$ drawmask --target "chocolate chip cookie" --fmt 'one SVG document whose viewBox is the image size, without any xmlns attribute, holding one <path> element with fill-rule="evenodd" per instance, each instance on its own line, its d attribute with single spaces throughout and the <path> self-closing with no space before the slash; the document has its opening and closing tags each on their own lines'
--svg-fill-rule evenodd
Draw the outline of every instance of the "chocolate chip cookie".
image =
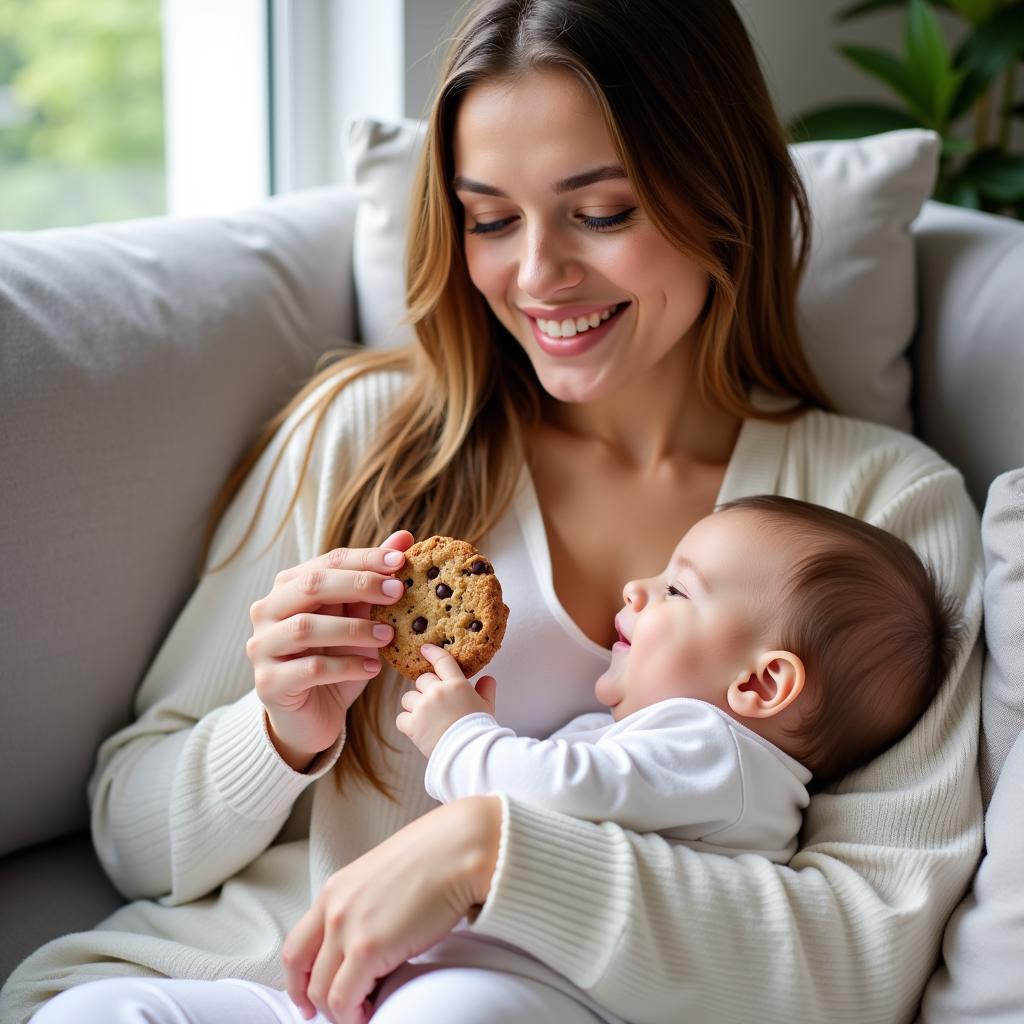
<svg viewBox="0 0 1024 1024">
<path fill-rule="evenodd" d="M 444 536 L 434 536 L 410 546 L 406 553 L 406 562 L 394 576 L 405 583 L 406 593 L 394 605 L 372 605 L 370 615 L 373 620 L 391 625 L 396 629 L 392 643 L 380 650 L 381 657 L 392 665 L 406 678 L 412 680 L 434 668 L 420 655 L 421 644 L 430 643 L 444 647 L 453 655 L 467 677 L 471 677 L 485 667 L 500 647 L 504 634 L 509 610 L 502 600 L 502 590 L 489 561 L 468 542 Z"/>
</svg>

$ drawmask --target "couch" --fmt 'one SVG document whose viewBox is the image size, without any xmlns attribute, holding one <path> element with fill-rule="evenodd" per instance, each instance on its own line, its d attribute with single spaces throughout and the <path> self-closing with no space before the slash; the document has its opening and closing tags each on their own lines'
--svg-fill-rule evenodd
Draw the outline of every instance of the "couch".
<svg viewBox="0 0 1024 1024">
<path fill-rule="evenodd" d="M 4 698 L 0 752 L 0 980 L 30 951 L 56 935 L 89 928 L 123 902 L 96 862 L 88 832 L 86 785 L 99 742 L 132 716 L 132 694 L 193 586 L 204 521 L 214 492 L 262 425 L 311 373 L 322 355 L 348 343 L 385 344 L 402 336 L 400 264 L 408 175 L 423 126 L 360 119 L 348 126 L 348 176 L 342 184 L 285 195 L 225 217 L 158 219 L 36 232 L 0 232 L 0 609 L 0 692 Z M 938 142 L 931 133 L 909 131 L 876 141 L 808 144 L 799 150 L 820 233 L 800 302 L 816 351 L 811 360 L 843 410 L 911 429 L 959 468 L 980 513 L 994 479 L 1024 463 L 1024 223 L 926 201 L 935 175 Z M 1023 725 L 1024 679 L 1010 671 L 1000 697 L 1012 710 L 997 716 L 1006 728 Z M 1009 735 L 993 758 L 986 799 L 1011 744 Z M 1012 509 L 1005 530 L 1024 530 Z M 1020 585 L 1019 563 L 1009 574 Z"/>
</svg>

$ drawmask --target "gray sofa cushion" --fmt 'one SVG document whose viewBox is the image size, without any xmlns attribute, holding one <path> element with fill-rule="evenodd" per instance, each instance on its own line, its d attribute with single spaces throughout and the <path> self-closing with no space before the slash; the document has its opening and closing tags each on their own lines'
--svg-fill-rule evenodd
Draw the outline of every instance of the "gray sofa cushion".
<svg viewBox="0 0 1024 1024">
<path fill-rule="evenodd" d="M 125 902 L 108 879 L 94 853 L 89 833 L 83 831 L 45 844 L 16 852 L 0 859 L 0 906 L 5 927 L 0 928 L 0 985 L 23 959 L 44 943 L 60 935 L 90 929 Z"/>
<path fill-rule="evenodd" d="M 990 482 L 999 474 L 1024 464 L 1024 293 L 1024 224 L 1010 219 L 928 201 L 914 228 L 918 260 L 919 328 L 913 351 L 915 432 L 963 472 L 967 488 L 981 510 Z"/>
<path fill-rule="evenodd" d="M 980 766 L 983 798 L 988 802 L 1002 767 L 1024 726 L 1024 467 L 1001 475 L 991 485 L 982 520 L 982 536 L 985 561 L 984 615 L 987 652 L 983 676 L 982 727 Z M 1024 935 L 1022 931 L 1019 948 L 1024 952 Z M 1022 988 L 1022 1016 L 1024 1012 L 1024 992 Z"/>
<path fill-rule="evenodd" d="M 307 378 L 320 354 L 355 333 L 351 293 L 351 234 L 355 200 L 346 188 L 326 188 L 285 196 L 234 216 L 196 219 L 157 218 L 112 225 L 0 235 L 0 531 L 3 571 L 0 575 L 0 684 L 6 705 L 0 728 L 0 853 L 75 831 L 87 823 L 85 786 L 99 742 L 131 718 L 131 694 L 196 581 L 194 569 L 211 498 L 259 427 Z"/>
</svg>

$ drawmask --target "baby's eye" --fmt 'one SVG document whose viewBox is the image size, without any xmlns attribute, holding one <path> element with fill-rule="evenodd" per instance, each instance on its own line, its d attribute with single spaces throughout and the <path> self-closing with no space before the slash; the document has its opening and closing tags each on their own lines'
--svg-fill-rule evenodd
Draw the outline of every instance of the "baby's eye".
<svg viewBox="0 0 1024 1024">
<path fill-rule="evenodd" d="M 667 594 L 670 596 L 679 596 L 688 599 L 688 595 L 671 585 L 667 586 Z"/>
</svg>

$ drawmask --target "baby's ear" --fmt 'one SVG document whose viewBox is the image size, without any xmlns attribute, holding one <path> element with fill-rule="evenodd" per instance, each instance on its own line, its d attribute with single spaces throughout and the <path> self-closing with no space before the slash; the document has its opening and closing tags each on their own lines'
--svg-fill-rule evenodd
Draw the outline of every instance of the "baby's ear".
<svg viewBox="0 0 1024 1024">
<path fill-rule="evenodd" d="M 755 718 L 769 718 L 788 707 L 802 692 L 805 681 L 805 669 L 802 661 L 797 655 L 787 651 L 771 651 L 761 654 L 752 670 L 740 674 L 728 688 L 727 699 L 730 709 L 739 716 Z"/>
</svg>

